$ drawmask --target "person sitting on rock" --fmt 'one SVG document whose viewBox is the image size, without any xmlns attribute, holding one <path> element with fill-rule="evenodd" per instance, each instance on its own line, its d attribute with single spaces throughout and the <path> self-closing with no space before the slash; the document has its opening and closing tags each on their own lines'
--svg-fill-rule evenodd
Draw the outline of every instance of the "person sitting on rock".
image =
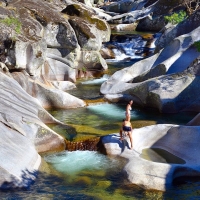
<svg viewBox="0 0 200 200">
<path fill-rule="evenodd" d="M 123 140 L 124 139 L 122 134 L 124 131 L 125 136 L 128 135 L 130 139 L 131 145 L 131 149 L 133 149 L 133 145 L 132 132 L 132 126 L 130 121 L 123 119 L 122 128 L 121 126 L 120 133 L 120 140 Z"/>
</svg>

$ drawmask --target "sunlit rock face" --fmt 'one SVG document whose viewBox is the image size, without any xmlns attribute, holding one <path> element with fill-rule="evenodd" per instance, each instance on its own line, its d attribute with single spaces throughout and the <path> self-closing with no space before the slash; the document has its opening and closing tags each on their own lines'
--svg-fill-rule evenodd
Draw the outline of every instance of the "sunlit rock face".
<svg viewBox="0 0 200 200">
<path fill-rule="evenodd" d="M 105 153 L 109 155 L 117 155 L 128 159 L 127 163 L 124 168 L 124 171 L 127 176 L 127 179 L 131 182 L 147 189 L 153 189 L 165 191 L 168 188 L 172 186 L 175 179 L 182 177 L 191 177 L 200 176 L 199 159 L 198 153 L 200 149 L 198 143 L 200 135 L 199 134 L 200 128 L 197 126 L 193 127 L 165 124 L 160 125 L 155 125 L 144 127 L 145 128 L 134 129 L 132 133 L 134 143 L 133 145 L 134 149 L 130 151 L 130 142 L 128 136 L 122 143 L 119 139 L 119 134 L 111 134 L 101 138 Z"/>
<path fill-rule="evenodd" d="M 1 149 L 0 172 L 0 186 L 4 188 L 9 187 L 28 187 L 30 183 L 35 177 L 35 173 L 39 168 L 41 161 L 40 157 L 38 153 L 62 151 L 66 148 L 65 139 L 49 128 L 45 123 L 61 123 L 50 115 L 44 108 L 72 108 L 86 106 L 83 101 L 65 92 L 67 81 L 75 82 L 81 70 L 83 76 L 86 74 L 94 75 L 89 71 L 103 71 L 107 68 L 107 64 L 99 52 L 102 42 L 108 41 L 110 36 L 110 29 L 106 22 L 96 17 L 96 12 L 90 8 L 78 2 L 64 1 L 27 1 L 22 0 L 18 1 L 13 0 L 5 3 L 0 3 L 0 7 L 1 19 L 8 19 L 12 21 L 11 25 L 1 21 L 0 26 L 1 37 L 0 38 L 0 94 L 2 98 L 0 104 L 1 113 L 0 116 L 1 121 L 0 126 L 1 131 L 0 138 Z M 82 16 L 72 16 L 68 8 L 72 3 L 79 13 L 83 9 Z"/>
<path fill-rule="evenodd" d="M 67 14 L 69 18 L 69 20 L 68 20 L 76 35 L 79 46 L 80 44 L 80 49 L 77 53 L 77 69 L 89 71 L 103 71 L 107 69 L 107 65 L 105 61 L 99 52 L 101 48 L 103 42 L 105 42 L 109 41 L 110 37 L 110 28 L 108 24 L 103 20 L 98 17 L 98 13 L 92 9 L 85 6 L 86 5 L 80 4 L 76 4 L 66 1 L 66 5 L 67 5 L 65 9 L 63 9 L 62 13 Z"/>
<path fill-rule="evenodd" d="M 171 41 L 161 52 L 143 60 L 137 62 L 130 67 L 125 68 L 116 72 L 106 81 L 101 86 L 101 93 L 105 94 L 107 99 L 108 95 L 122 94 L 121 100 L 127 96 L 127 95 L 135 101 L 140 106 L 157 108 L 161 112 L 172 113 L 182 111 L 199 111 L 199 94 L 196 87 L 199 80 L 199 75 L 188 70 L 186 70 L 190 65 L 200 54 L 194 46 L 193 44 L 200 39 L 199 34 L 199 26 L 198 28 L 187 34 L 178 37 Z"/>
<path fill-rule="evenodd" d="M 198 85 L 200 80 L 199 76 L 195 76 L 188 73 L 184 73 L 182 75 L 181 73 L 174 75 L 162 76 L 145 81 L 138 84 L 134 83 L 130 84 L 130 83 L 123 84 L 122 88 L 120 82 L 116 88 L 116 92 L 117 98 L 111 93 L 104 96 L 110 100 L 114 102 L 115 98 L 124 99 L 129 95 L 129 99 L 134 99 L 135 104 L 139 105 L 143 107 L 152 107 L 157 108 L 160 112 L 165 113 L 175 113 L 183 111 L 187 111 L 198 112 L 200 111 L 199 97 L 200 95 L 198 91 Z M 124 92 L 124 95 L 119 95 L 119 91 L 117 94 L 117 91 L 123 90 L 123 85 L 128 93 Z M 111 89 L 114 90 L 114 87 Z"/>
<path fill-rule="evenodd" d="M 28 187 L 34 179 L 41 162 L 38 152 L 56 151 L 65 149 L 65 140 L 44 124 L 45 123 L 60 123 L 47 112 L 41 105 L 38 100 L 34 98 L 27 93 L 22 88 L 12 77 L 8 72 L 5 74 L 0 71 L 0 94 L 1 98 L 0 105 L 0 149 L 1 147 L 0 156 L 1 156 L 0 163 L 0 188 L 19 187 Z"/>
<path fill-rule="evenodd" d="M 147 7 L 143 7 L 142 4 L 140 8 L 139 6 L 138 9 L 125 13 L 121 14 L 118 14 L 119 13 L 117 11 L 115 15 L 107 21 L 112 24 L 114 23 L 115 24 L 129 24 L 134 23 L 138 20 L 142 19 L 149 16 L 153 11 L 154 9 L 154 7 L 156 3 L 153 4 Z M 118 3 L 115 5 L 117 6 L 120 4 Z"/>
<path fill-rule="evenodd" d="M 35 80 L 40 80 L 41 77 L 49 81 L 67 81 L 76 82 L 77 77 L 92 76 L 102 72 L 107 69 L 107 65 L 105 61 L 102 57 L 99 51 L 103 42 L 109 41 L 110 35 L 110 29 L 105 20 L 98 18 L 99 13 L 87 6 L 81 3 L 68 1 L 57 2 L 55 1 L 27 1 L 22 0 L 18 1 L 9 1 L 8 6 L 0 6 L 2 17 L 7 18 L 12 15 L 13 17 L 13 22 L 15 19 L 16 26 L 7 26 L 6 23 L 0 23 L 2 36 L 0 40 L 1 46 L 1 54 L 0 59 L 2 63 L 4 63 L 11 72 L 16 71 L 20 72 L 24 71 Z M 34 91 L 29 91 L 30 95 Z"/>
<path fill-rule="evenodd" d="M 84 101 L 69 94 L 65 92 L 59 88 L 53 87 L 55 86 L 43 78 L 43 80 L 39 79 L 36 80 L 26 74 L 22 72 L 13 72 L 12 75 L 15 80 L 17 80 L 22 87 L 27 93 L 36 98 L 41 104 L 44 108 L 63 108 L 61 109 L 73 108 L 82 107 L 86 105 Z"/>
</svg>

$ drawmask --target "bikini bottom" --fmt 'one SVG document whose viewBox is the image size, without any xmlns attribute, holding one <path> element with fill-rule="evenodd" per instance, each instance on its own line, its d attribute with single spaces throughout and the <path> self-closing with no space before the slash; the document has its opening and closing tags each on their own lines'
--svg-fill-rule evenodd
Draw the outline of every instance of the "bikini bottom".
<svg viewBox="0 0 200 200">
<path fill-rule="evenodd" d="M 131 131 L 131 127 L 127 126 L 123 126 L 123 131 Z"/>
</svg>

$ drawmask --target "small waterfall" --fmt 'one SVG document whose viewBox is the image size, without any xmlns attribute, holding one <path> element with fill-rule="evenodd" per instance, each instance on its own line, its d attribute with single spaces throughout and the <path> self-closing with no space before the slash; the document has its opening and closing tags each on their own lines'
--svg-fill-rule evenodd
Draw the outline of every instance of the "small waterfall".
<svg viewBox="0 0 200 200">
<path fill-rule="evenodd" d="M 135 34 L 119 35 L 115 34 L 117 35 L 111 35 L 111 38 L 109 42 L 105 43 L 104 44 L 102 48 L 103 55 L 106 57 L 106 61 L 111 62 L 129 61 L 138 59 L 142 59 L 153 54 L 155 47 L 155 42 L 156 40 L 159 36 L 159 34 L 149 34 L 143 35 Z"/>
<path fill-rule="evenodd" d="M 98 145 L 100 138 L 98 137 L 90 139 L 89 139 L 82 141 L 75 142 L 71 141 L 66 141 L 66 150 L 71 151 L 82 150 L 97 151 L 98 149 Z"/>
</svg>

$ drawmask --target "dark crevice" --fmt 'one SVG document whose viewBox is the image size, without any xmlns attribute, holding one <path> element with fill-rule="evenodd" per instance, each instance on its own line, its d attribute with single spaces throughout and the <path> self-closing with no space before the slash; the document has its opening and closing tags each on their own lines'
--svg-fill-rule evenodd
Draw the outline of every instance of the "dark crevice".
<svg viewBox="0 0 200 200">
<path fill-rule="evenodd" d="M 74 5 L 71 5 L 67 6 L 64 10 L 63 8 L 62 13 L 65 13 L 71 16 L 79 16 L 80 14 L 80 12 L 76 9 Z"/>
<path fill-rule="evenodd" d="M 11 73 L 16 72 L 21 72 L 25 70 L 23 69 L 18 69 L 14 68 L 16 69 L 9 69 L 10 74 Z"/>
</svg>

